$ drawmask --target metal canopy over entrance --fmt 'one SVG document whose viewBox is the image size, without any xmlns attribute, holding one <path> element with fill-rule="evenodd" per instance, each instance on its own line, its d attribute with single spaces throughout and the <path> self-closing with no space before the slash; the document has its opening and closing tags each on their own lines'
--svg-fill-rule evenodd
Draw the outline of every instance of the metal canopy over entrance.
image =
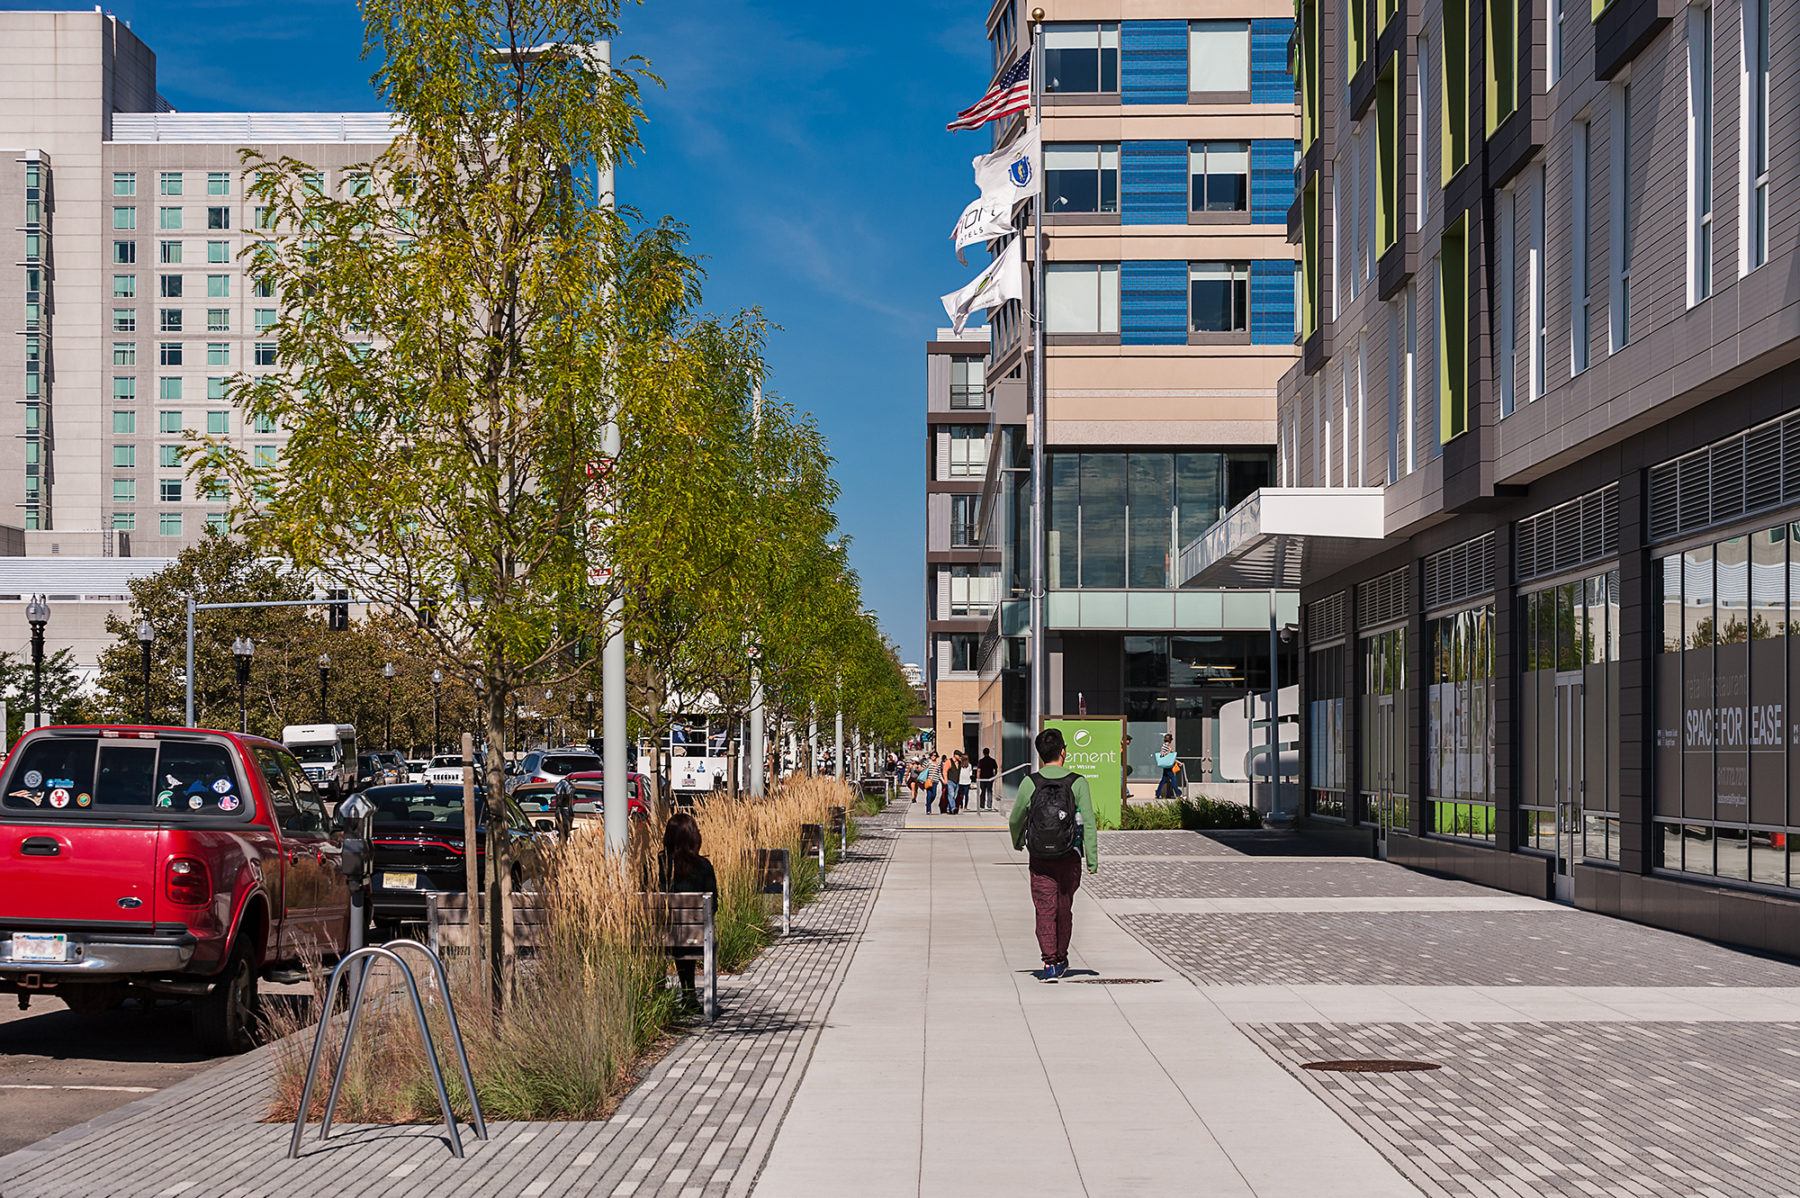
<svg viewBox="0 0 1800 1198">
<path fill-rule="evenodd" d="M 1180 552 L 1178 576 L 1183 587 L 1244 587 L 1296 589 L 1308 582 L 1328 576 L 1402 542 L 1384 535 L 1384 502 L 1381 488 L 1263 488 L 1250 496 Z"/>
</svg>

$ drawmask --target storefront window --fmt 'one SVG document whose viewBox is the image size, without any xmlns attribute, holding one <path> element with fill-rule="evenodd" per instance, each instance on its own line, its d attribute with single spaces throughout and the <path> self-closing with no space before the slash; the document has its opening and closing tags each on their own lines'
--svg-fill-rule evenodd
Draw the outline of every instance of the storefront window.
<svg viewBox="0 0 1800 1198">
<path fill-rule="evenodd" d="M 1616 570 L 1524 595 L 1519 602 L 1525 640 L 1522 646 L 1519 715 L 1519 843 L 1523 847 L 1556 854 L 1564 871 L 1577 856 L 1592 860 L 1619 859 L 1617 753 L 1619 697 L 1619 575 Z"/>
<path fill-rule="evenodd" d="M 1307 663 L 1309 734 L 1308 771 L 1309 805 L 1311 814 L 1343 820 L 1348 814 L 1346 792 L 1348 779 L 1344 697 L 1346 647 L 1340 644 L 1310 652 Z"/>
<path fill-rule="evenodd" d="M 1785 702 L 1789 680 L 1800 667 L 1800 636 L 1796 636 L 1796 578 L 1800 557 L 1790 550 L 1799 527 L 1786 524 L 1668 556 L 1656 562 L 1662 624 L 1655 667 L 1655 808 L 1660 867 L 1736 881 L 1786 886 L 1800 880 L 1800 867 L 1789 864 L 1790 846 L 1800 814 L 1789 802 L 1790 742 L 1794 740 Z"/>
<path fill-rule="evenodd" d="M 1408 789 L 1406 630 L 1403 626 L 1361 638 L 1363 675 L 1359 706 L 1362 747 L 1362 820 L 1387 827 L 1406 826 L 1405 808 Z"/>
<path fill-rule="evenodd" d="M 1490 604 L 1426 622 L 1426 644 L 1429 679 L 1427 699 L 1427 793 L 1434 805 L 1430 828 L 1439 835 L 1493 841 L 1493 608 Z"/>
</svg>

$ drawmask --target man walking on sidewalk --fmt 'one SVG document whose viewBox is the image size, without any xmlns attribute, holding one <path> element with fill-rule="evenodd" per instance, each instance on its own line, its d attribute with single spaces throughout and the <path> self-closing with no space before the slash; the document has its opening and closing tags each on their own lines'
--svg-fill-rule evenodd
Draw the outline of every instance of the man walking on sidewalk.
<svg viewBox="0 0 1800 1198">
<path fill-rule="evenodd" d="M 980 802 L 980 810 L 994 810 L 994 784 L 999 771 L 997 762 L 992 756 L 988 749 L 984 747 L 980 758 L 976 765 L 976 777 L 979 784 Z"/>
<path fill-rule="evenodd" d="M 1037 976 L 1043 981 L 1056 982 L 1067 973 L 1073 898 L 1080 884 L 1084 856 L 1088 873 L 1098 873 L 1097 825 L 1086 777 L 1063 766 L 1066 750 L 1061 730 L 1051 728 L 1040 731 L 1034 743 L 1042 768 L 1022 781 L 1009 820 L 1015 850 L 1023 849 L 1029 853 L 1030 888 L 1036 915 L 1036 932 L 1045 968 Z"/>
</svg>

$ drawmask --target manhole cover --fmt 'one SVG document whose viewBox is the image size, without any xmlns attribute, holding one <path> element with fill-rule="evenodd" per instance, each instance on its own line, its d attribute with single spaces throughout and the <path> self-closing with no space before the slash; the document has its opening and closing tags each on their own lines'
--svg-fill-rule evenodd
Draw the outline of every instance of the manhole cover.
<svg viewBox="0 0 1800 1198">
<path fill-rule="evenodd" d="M 1319 1071 L 1357 1073 L 1392 1073 L 1437 1070 L 1442 1066 L 1431 1062 L 1385 1059 L 1350 1059 L 1309 1062 L 1302 1064 L 1304 1069 Z"/>
<path fill-rule="evenodd" d="M 1146 984 L 1160 983 L 1164 979 L 1136 978 L 1097 977 L 1084 977 L 1082 978 L 1063 978 L 1064 981 L 1077 983 L 1111 985 Z"/>
</svg>

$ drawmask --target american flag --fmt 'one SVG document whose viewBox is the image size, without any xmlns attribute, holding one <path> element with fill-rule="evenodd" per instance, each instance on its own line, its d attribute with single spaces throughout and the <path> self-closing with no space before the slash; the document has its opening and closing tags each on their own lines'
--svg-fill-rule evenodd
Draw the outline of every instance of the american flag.
<svg viewBox="0 0 1800 1198">
<path fill-rule="evenodd" d="M 1018 61 L 999 76 L 977 103 L 959 113 L 946 127 L 951 131 L 977 128 L 990 121 L 1029 109 L 1031 101 L 1030 54 L 1028 50 Z"/>
</svg>

